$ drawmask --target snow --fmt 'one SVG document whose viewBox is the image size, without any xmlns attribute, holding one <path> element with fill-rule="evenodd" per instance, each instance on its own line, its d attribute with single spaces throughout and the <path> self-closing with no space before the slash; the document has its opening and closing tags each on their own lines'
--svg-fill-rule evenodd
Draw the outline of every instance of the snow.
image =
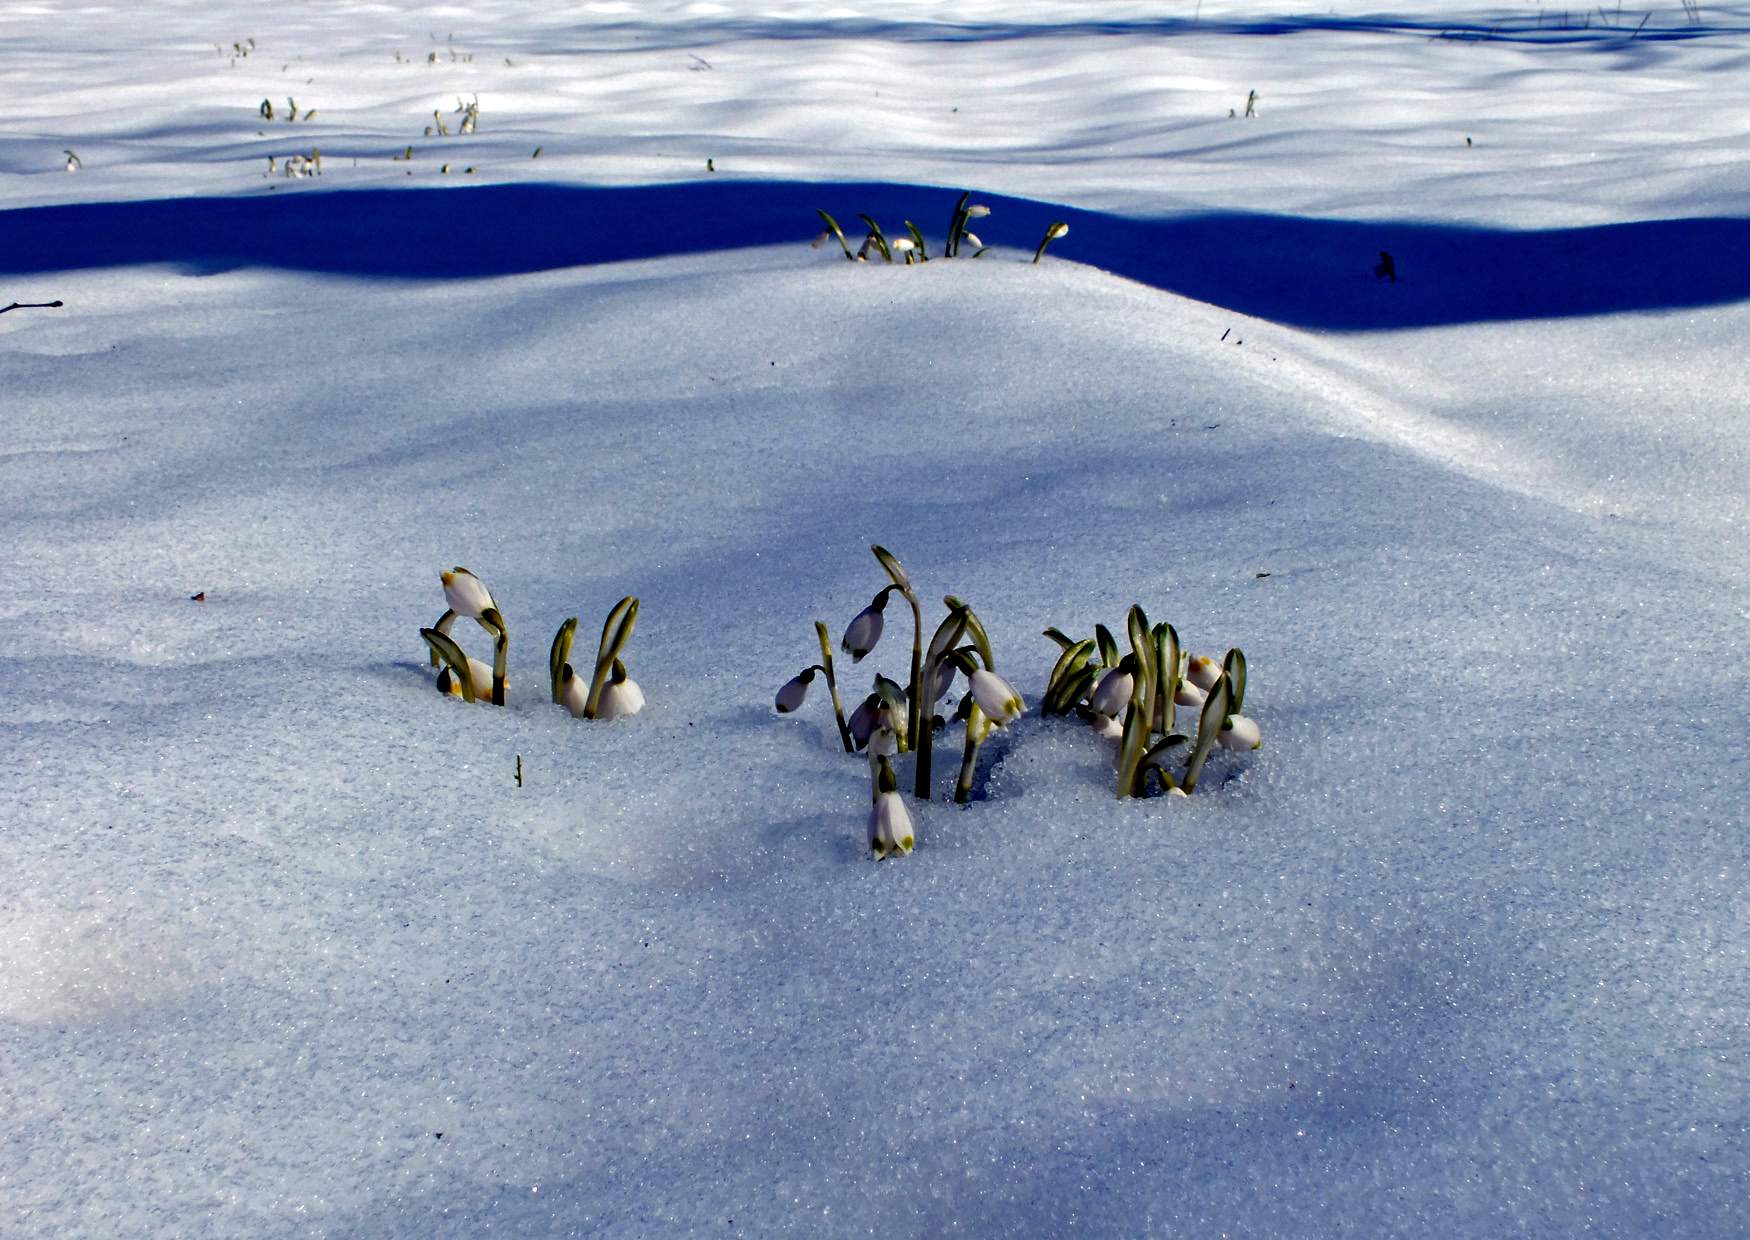
<svg viewBox="0 0 1750 1240">
<path fill-rule="evenodd" d="M 65 302 L 0 315 L 7 440 L 0 452 L 0 770 L 0 1232 L 10 1235 L 1732 1234 L 1750 1181 L 1750 897 L 1745 896 L 1750 519 L 1742 343 L 1750 329 L 1749 6 L 1572 13 L 1544 7 L 1400 14 L 1365 5 L 910 2 L 804 11 L 772 4 L 112 4 L 41 0 L 9 6 L 0 74 L 0 302 Z M 885 584 L 869 543 L 901 556 L 935 625 L 946 593 L 972 603 L 1031 712 L 987 743 L 976 803 L 949 803 L 960 735 L 944 734 L 912 857 L 869 859 L 867 763 L 842 754 L 821 685 L 789 716 L 771 698 Z M 1040 631 L 1121 627 L 1134 601 L 1205 654 L 1243 647 L 1261 751 L 1214 754 L 1191 799 L 1116 800 L 1110 743 L 1035 710 L 1056 650 Z M 506 709 L 439 696 L 418 633 L 445 609 L 438 572 L 463 563 L 490 587 L 511 634 Z M 561 620 L 578 615 L 580 661 L 623 594 L 642 599 L 626 662 L 649 702 L 635 718 L 586 724 L 548 701 L 545 653 Z M 813 214 L 916 221 L 934 252 L 964 188 L 992 206 L 982 261 L 847 265 Z M 911 617 L 896 598 L 877 652 L 838 676 L 852 706 L 875 670 L 904 680 Z M 479 96 L 478 133 L 424 138 L 431 114 Z M 315 118 L 263 123 L 255 105 L 290 95 Z M 319 145 L 321 177 L 265 175 Z M 460 620 L 463 647 L 490 659 L 488 636 Z M 1071 231 L 1030 264 L 1048 222 Z"/>
</svg>

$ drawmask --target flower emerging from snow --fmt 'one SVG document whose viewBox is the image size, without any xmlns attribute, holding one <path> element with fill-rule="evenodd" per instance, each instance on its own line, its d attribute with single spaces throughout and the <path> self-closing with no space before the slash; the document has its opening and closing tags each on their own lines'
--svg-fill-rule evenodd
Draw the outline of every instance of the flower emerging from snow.
<svg viewBox="0 0 1750 1240">
<path fill-rule="evenodd" d="M 1246 715 L 1234 714 L 1226 719 L 1217 735 L 1217 743 L 1226 749 L 1241 752 L 1259 749 L 1261 745 L 1261 733 L 1257 722 Z"/>
<path fill-rule="evenodd" d="M 1007 725 L 1025 711 L 1025 704 L 1013 686 L 996 673 L 979 667 L 970 675 L 970 688 L 974 700 L 991 722 L 999 726 Z"/>
<path fill-rule="evenodd" d="M 1092 716 L 1091 721 L 1095 733 L 1103 738 L 1113 740 L 1121 740 L 1123 735 L 1123 725 L 1118 719 L 1111 715 L 1095 711 Z"/>
<path fill-rule="evenodd" d="M 869 822 L 872 849 L 877 860 L 892 855 L 907 855 L 913 850 L 915 836 L 910 814 L 900 793 L 891 790 L 878 793 L 870 811 Z"/>
<path fill-rule="evenodd" d="M 493 682 L 493 667 L 470 656 L 467 660 L 471 682 L 480 702 L 490 703 L 490 688 Z M 461 686 L 451 668 L 446 665 L 438 675 L 437 686 L 440 691 L 456 697 L 463 696 Z"/>
<path fill-rule="evenodd" d="M 645 706 L 645 697 L 638 683 L 625 674 L 624 668 L 616 662 L 613 677 L 601 692 L 597 710 L 597 719 L 609 720 L 638 713 Z"/>
<path fill-rule="evenodd" d="M 1206 656 L 1198 655 L 1188 659 L 1186 679 L 1206 692 L 1212 688 L 1222 673 L 1222 664 Z"/>
<path fill-rule="evenodd" d="M 479 620 L 486 611 L 495 609 L 495 604 L 489 592 L 482 582 L 467 569 L 459 566 L 441 574 L 441 580 L 447 603 L 458 615 Z"/>
<path fill-rule="evenodd" d="M 1121 716 L 1127 707 L 1134 692 L 1134 675 L 1117 667 L 1103 675 L 1090 700 L 1090 705 L 1096 713 L 1115 718 Z"/>
<path fill-rule="evenodd" d="M 570 664 L 566 663 L 562 667 L 561 678 L 560 702 L 574 718 L 583 718 L 587 706 L 588 685 L 582 678 L 577 676 Z"/>
<path fill-rule="evenodd" d="M 1180 682 L 1177 692 L 1174 699 L 1176 705 L 1189 708 L 1201 708 L 1205 702 L 1207 697 L 1206 691 L 1191 680 L 1187 679 Z"/>
</svg>

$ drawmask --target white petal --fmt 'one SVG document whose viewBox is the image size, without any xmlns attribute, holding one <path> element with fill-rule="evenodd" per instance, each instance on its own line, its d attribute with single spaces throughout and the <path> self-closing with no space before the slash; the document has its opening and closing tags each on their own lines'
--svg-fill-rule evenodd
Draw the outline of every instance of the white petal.
<svg viewBox="0 0 1750 1240">
<path fill-rule="evenodd" d="M 1201 708 L 1206 700 L 1208 694 L 1195 683 L 1189 680 L 1181 681 L 1175 700 L 1176 705 L 1191 708 Z"/>
<path fill-rule="evenodd" d="M 1225 726 L 1217 733 L 1217 743 L 1226 749 L 1243 752 L 1255 750 L 1261 747 L 1261 733 L 1257 722 L 1246 715 L 1230 715 Z"/>
<path fill-rule="evenodd" d="M 1101 714 L 1114 717 L 1121 716 L 1129 703 L 1134 692 L 1134 677 L 1131 673 L 1114 668 L 1104 675 L 1089 702 L 1095 711 Z"/>
<path fill-rule="evenodd" d="M 1189 658 L 1186 674 L 1186 678 L 1206 692 L 1213 687 L 1222 672 L 1222 665 L 1209 657 L 1200 655 Z"/>
<path fill-rule="evenodd" d="M 489 591 L 468 569 L 458 569 L 441 573 L 441 581 L 448 606 L 460 616 L 477 619 L 487 610 L 495 606 Z"/>
<path fill-rule="evenodd" d="M 583 717 L 587 702 L 588 684 L 580 677 L 573 674 L 562 678 L 560 702 L 575 719 Z"/>
<path fill-rule="evenodd" d="M 1025 705 L 1017 692 L 1005 679 L 987 669 L 978 668 L 971 674 L 970 687 L 974 700 L 991 721 L 1000 726 L 1009 723 L 1024 711 Z"/>
<path fill-rule="evenodd" d="M 799 708 L 805 701 L 811 678 L 806 678 L 802 675 L 798 675 L 787 682 L 778 692 L 775 699 L 775 708 L 780 713 L 789 713 Z"/>
<path fill-rule="evenodd" d="M 644 706 L 645 700 L 642 690 L 634 680 L 629 678 L 618 682 L 609 682 L 603 689 L 598 703 L 597 718 L 609 720 L 638 713 Z"/>
<path fill-rule="evenodd" d="M 881 610 L 871 606 L 859 613 L 847 627 L 841 643 L 841 648 L 851 655 L 854 663 L 872 651 L 879 641 L 884 629 L 884 616 Z"/>
</svg>

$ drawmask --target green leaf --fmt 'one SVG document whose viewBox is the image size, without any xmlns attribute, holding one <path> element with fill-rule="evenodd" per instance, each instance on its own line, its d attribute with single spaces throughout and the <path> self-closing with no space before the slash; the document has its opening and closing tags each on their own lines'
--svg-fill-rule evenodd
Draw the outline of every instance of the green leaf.
<svg viewBox="0 0 1750 1240">
<path fill-rule="evenodd" d="M 1102 624 L 1096 624 L 1096 639 L 1102 665 L 1109 668 L 1116 667 L 1120 657 L 1118 644 L 1109 629 Z"/>
<path fill-rule="evenodd" d="M 994 657 L 986 630 L 972 608 L 954 596 L 944 597 L 944 604 L 951 609 L 963 611 L 965 624 L 964 632 L 970 636 L 986 669 L 994 671 Z"/>
<path fill-rule="evenodd" d="M 1224 675 L 1210 691 L 1201 713 L 1197 738 L 1180 785 L 1187 794 L 1193 792 L 1205 761 L 1230 710 L 1230 691 L 1227 679 Z"/>
<path fill-rule="evenodd" d="M 824 210 L 817 209 L 817 213 L 825 223 L 828 229 L 840 244 L 846 258 L 853 261 L 855 257 L 840 227 L 834 218 Z"/>
<path fill-rule="evenodd" d="M 1176 630 L 1170 623 L 1162 622 L 1154 627 L 1157 699 L 1161 704 L 1157 712 L 1164 731 L 1172 732 L 1176 721 L 1176 697 L 1180 682 L 1179 670 L 1181 658 L 1180 642 Z"/>
<path fill-rule="evenodd" d="M 1042 703 L 1042 714 L 1053 715 L 1065 713 L 1069 707 L 1061 701 L 1060 693 L 1066 683 L 1087 665 L 1092 655 L 1094 644 L 1091 640 L 1085 639 L 1063 648 L 1049 676 L 1044 699 Z"/>
<path fill-rule="evenodd" d="M 885 261 L 892 263 L 892 251 L 879 225 L 867 214 L 860 214 L 859 218 L 867 225 Z"/>
<path fill-rule="evenodd" d="M 1232 701 L 1227 715 L 1242 713 L 1247 677 L 1247 669 L 1245 657 L 1238 647 L 1229 650 L 1224 660 L 1224 673 L 1231 688 Z"/>
<path fill-rule="evenodd" d="M 959 240 L 966 223 L 965 209 L 970 196 L 970 191 L 966 191 L 960 196 L 952 214 L 945 254 L 950 257 L 957 256 L 959 249 Z"/>
<path fill-rule="evenodd" d="M 1043 635 L 1057 644 L 1060 650 L 1066 650 L 1074 646 L 1076 642 L 1054 626 L 1043 631 Z"/>
<path fill-rule="evenodd" d="M 907 595 L 911 593 L 911 585 L 904 569 L 897 557 L 880 545 L 871 545 L 871 550 L 884 570 L 897 588 Z"/>
<path fill-rule="evenodd" d="M 1151 726 L 1145 717 L 1145 708 L 1134 695 L 1126 711 L 1120 747 L 1117 781 L 1117 794 L 1119 798 L 1138 796 L 1142 793 L 1142 759 L 1147 749 Z"/>
<path fill-rule="evenodd" d="M 578 621 L 578 617 L 571 617 L 562 623 L 555 635 L 550 651 L 550 681 L 553 703 L 559 703 L 562 699 L 562 676 L 561 671 L 568 663 Z"/>
<path fill-rule="evenodd" d="M 1102 673 L 1102 669 L 1091 662 L 1064 680 L 1064 684 L 1060 686 L 1060 709 L 1057 713 L 1068 713 L 1079 703 L 1089 696 Z"/>
<path fill-rule="evenodd" d="M 420 629 L 421 636 L 448 667 L 465 701 L 471 703 L 477 701 L 477 695 L 467 657 L 454 640 L 433 628 Z"/>
<path fill-rule="evenodd" d="M 926 244 L 923 236 L 915 224 L 909 220 L 905 220 L 905 225 L 914 243 L 919 262 L 928 261 Z"/>
</svg>

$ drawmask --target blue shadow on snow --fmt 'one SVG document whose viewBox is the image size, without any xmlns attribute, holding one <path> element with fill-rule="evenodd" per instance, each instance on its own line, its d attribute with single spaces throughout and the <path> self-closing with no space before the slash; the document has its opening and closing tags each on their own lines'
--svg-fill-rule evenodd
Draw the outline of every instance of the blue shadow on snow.
<svg viewBox="0 0 1750 1240">
<path fill-rule="evenodd" d="M 648 186 L 596 187 L 549 184 L 324 191 L 304 186 L 271 195 L 63 205 L 0 211 L 0 276 L 167 262 L 209 272 L 253 265 L 374 278 L 441 279 L 490 276 L 800 241 L 818 231 L 816 207 L 832 211 L 856 244 L 858 212 L 868 212 L 895 236 L 911 218 L 938 250 L 957 193 L 939 188 L 881 184 L 740 181 L 727 179 Z M 1052 220 L 1069 222 L 1070 235 L 1054 243 L 1050 254 L 1255 317 L 1324 330 L 1389 329 L 1695 307 L 1750 299 L 1750 218 L 1672 219 L 1569 229 L 1524 231 L 1419 222 L 1356 222 L 1234 212 L 1136 218 L 980 193 L 993 212 L 979 229 L 988 243 L 1031 250 Z M 1392 252 L 1399 278 L 1394 284 L 1373 275 L 1380 251 Z M 823 266 L 842 259 L 831 243 L 819 253 Z"/>
</svg>

